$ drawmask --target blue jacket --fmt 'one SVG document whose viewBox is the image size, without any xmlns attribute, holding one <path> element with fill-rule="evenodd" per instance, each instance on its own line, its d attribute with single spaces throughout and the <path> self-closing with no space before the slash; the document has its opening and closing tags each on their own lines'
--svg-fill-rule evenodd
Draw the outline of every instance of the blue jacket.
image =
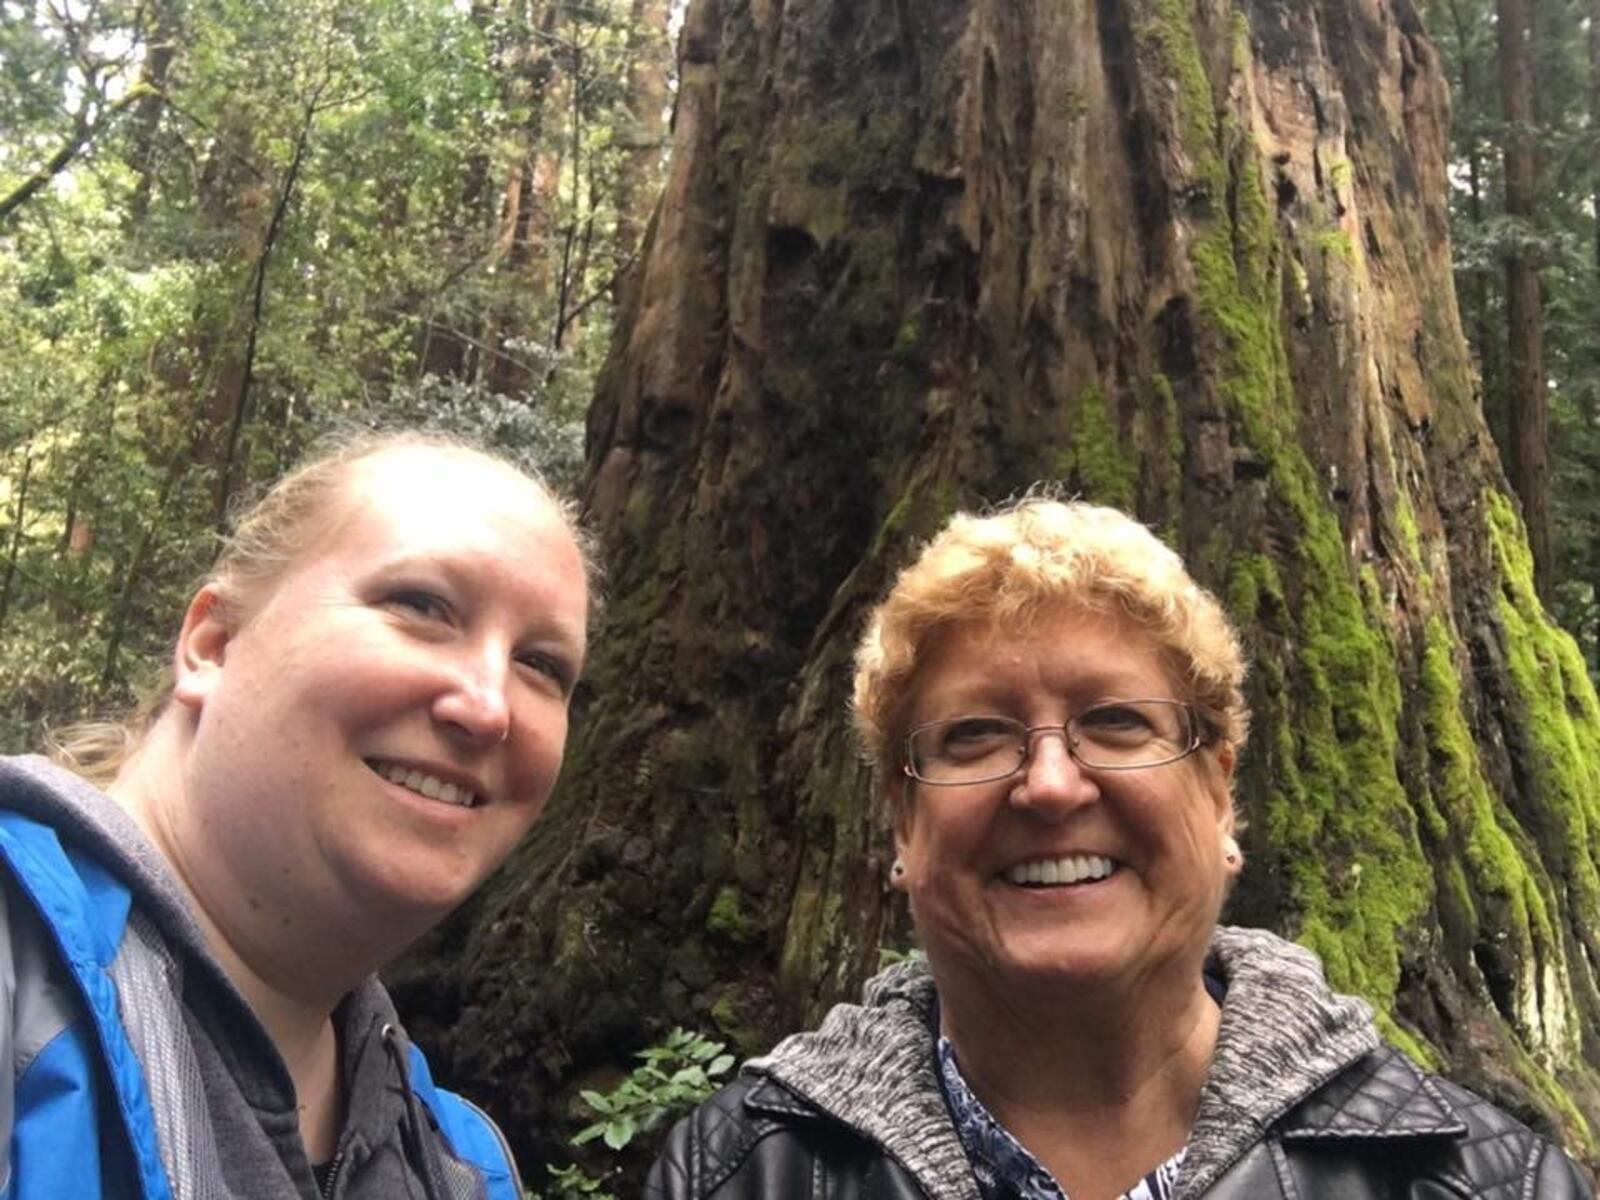
<svg viewBox="0 0 1600 1200">
<path fill-rule="evenodd" d="M 231 1191 L 218 1168 L 223 1141 L 207 1127 L 206 1102 L 187 1029 L 182 969 L 150 947 L 160 941 L 149 921 L 140 919 L 131 889 L 80 844 L 45 821 L 5 806 L 12 777 L 0 776 L 0 1068 L 10 1072 L 15 1085 L 0 1092 L 0 1200 L 167 1200 L 185 1195 L 226 1196 Z M 383 1021 L 377 1066 L 407 1084 L 403 1111 L 391 1124 L 394 1145 L 361 1148 L 368 1161 L 378 1152 L 403 1159 L 431 1200 L 476 1193 L 485 1200 L 521 1200 L 520 1184 L 500 1133 L 480 1110 L 434 1084 L 422 1054 L 403 1040 L 396 1022 Z M 362 1191 L 382 1195 L 397 1185 L 392 1182 Z"/>
</svg>

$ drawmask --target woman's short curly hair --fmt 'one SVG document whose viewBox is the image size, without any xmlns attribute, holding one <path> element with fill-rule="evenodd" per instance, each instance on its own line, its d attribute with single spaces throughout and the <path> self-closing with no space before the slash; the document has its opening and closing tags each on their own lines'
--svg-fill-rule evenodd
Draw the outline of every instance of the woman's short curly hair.
<svg viewBox="0 0 1600 1200">
<path fill-rule="evenodd" d="M 1249 712 L 1241 689 L 1246 670 L 1241 644 L 1216 598 L 1192 579 L 1179 556 L 1140 523 L 1113 508 L 1032 495 L 985 514 L 957 513 L 900 574 L 884 601 L 872 612 L 856 653 L 853 703 L 855 722 L 866 754 L 885 781 L 900 769 L 906 716 L 920 659 L 937 630 L 956 624 L 1026 626 L 1040 611 L 1064 607 L 1125 616 L 1147 632 L 1166 656 L 1198 714 L 1205 738 L 1241 749 L 1248 735 Z"/>
</svg>

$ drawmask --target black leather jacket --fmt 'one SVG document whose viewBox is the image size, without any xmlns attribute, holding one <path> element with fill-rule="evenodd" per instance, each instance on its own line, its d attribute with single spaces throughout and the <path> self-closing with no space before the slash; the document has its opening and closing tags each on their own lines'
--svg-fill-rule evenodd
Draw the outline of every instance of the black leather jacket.
<svg viewBox="0 0 1600 1200">
<path fill-rule="evenodd" d="M 1588 1198 L 1591 1191 L 1562 1152 L 1484 1099 L 1420 1068 L 1385 1045 L 1353 1063 L 1275 1122 L 1203 1194 L 1207 1200 L 1278 1200 L 1480 1197 L 1514 1200 Z M 772 1078 L 749 1074 L 718 1093 L 674 1128 L 646 1183 L 647 1200 L 932 1200 L 934 1195 L 976 1197 L 973 1180 L 940 1180 L 930 1191 L 876 1143 L 822 1111 Z"/>
</svg>

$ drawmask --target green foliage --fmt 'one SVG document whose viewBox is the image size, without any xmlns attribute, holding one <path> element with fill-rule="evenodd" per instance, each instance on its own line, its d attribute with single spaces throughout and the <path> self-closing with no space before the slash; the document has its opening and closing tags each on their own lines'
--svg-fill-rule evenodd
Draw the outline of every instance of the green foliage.
<svg viewBox="0 0 1600 1200">
<path fill-rule="evenodd" d="M 887 946 L 881 946 L 878 951 L 878 966 L 880 970 L 899 963 L 925 960 L 926 956 L 922 949 L 914 946 L 903 950 Z"/>
<path fill-rule="evenodd" d="M 608 1092 L 584 1090 L 579 1095 L 597 1119 L 574 1135 L 570 1142 L 575 1148 L 598 1140 L 615 1153 L 622 1151 L 640 1136 L 657 1129 L 665 1119 L 680 1114 L 709 1097 L 734 1065 L 734 1056 L 725 1052 L 724 1044 L 677 1027 L 660 1043 L 637 1053 L 642 1064 Z M 547 1200 L 574 1200 L 588 1196 L 596 1200 L 616 1200 L 604 1187 L 612 1171 L 596 1178 L 576 1164 L 562 1168 L 549 1168 L 553 1187 L 546 1194 Z"/>
<path fill-rule="evenodd" d="M 733 885 L 726 885 L 717 893 L 707 918 L 707 930 L 739 945 L 749 941 L 759 932 L 759 924 L 745 912 L 738 887 Z"/>
<path fill-rule="evenodd" d="M 37 746 L 41 723 L 120 709 L 164 656 L 192 582 L 213 558 L 223 508 L 272 476 L 329 429 L 421 425 L 465 431 L 564 481 L 581 462 L 582 414 L 607 339 L 618 271 L 628 262 L 660 171 L 660 96 L 637 90 L 639 77 L 667 77 L 665 32 L 634 29 L 628 0 L 556 7 L 548 12 L 438 0 L 159 0 L 137 5 L 104 0 L 88 7 L 17 3 L 0 10 L 0 207 L 77 135 L 79 107 L 88 131 L 71 160 L 0 219 L 0 751 Z"/>
<path fill-rule="evenodd" d="M 718 1087 L 717 1080 L 732 1068 L 734 1060 L 722 1043 L 712 1041 L 699 1034 L 675 1027 L 663 1042 L 638 1053 L 643 1063 L 610 1092 L 583 1091 L 580 1096 L 599 1119 L 573 1136 L 572 1143 L 580 1146 L 599 1137 L 612 1150 L 624 1149 L 639 1134 L 654 1129 L 665 1117 L 688 1108 L 707 1098 Z"/>
</svg>

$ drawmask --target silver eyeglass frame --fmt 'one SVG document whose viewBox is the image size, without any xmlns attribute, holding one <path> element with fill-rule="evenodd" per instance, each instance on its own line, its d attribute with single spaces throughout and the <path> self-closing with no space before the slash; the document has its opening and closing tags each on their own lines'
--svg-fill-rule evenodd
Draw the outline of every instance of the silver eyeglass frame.
<svg viewBox="0 0 1600 1200">
<path fill-rule="evenodd" d="M 903 774 L 916 782 L 935 787 L 973 786 L 1007 779 L 1024 770 L 1032 759 L 1036 734 L 1051 732 L 1060 733 L 1067 753 L 1079 766 L 1092 771 L 1122 771 L 1141 770 L 1170 765 L 1191 756 L 1207 743 L 1198 714 L 1192 703 L 1165 697 L 1148 697 L 1107 700 L 1087 707 L 1064 723 L 1030 726 L 1000 714 L 970 714 L 923 723 L 909 730 L 904 739 Z M 1166 758 L 1132 764 L 1104 765 L 1085 761 L 1079 754 L 1071 729 L 1082 716 L 1101 708 L 1130 704 L 1160 704 L 1182 709 L 1187 719 L 1190 740 L 1180 751 Z M 1010 722 L 1023 731 L 1022 752 L 1018 763 L 1008 771 L 972 779 L 950 780 L 931 780 L 917 773 L 912 742 L 923 731 L 981 717 Z"/>
</svg>

